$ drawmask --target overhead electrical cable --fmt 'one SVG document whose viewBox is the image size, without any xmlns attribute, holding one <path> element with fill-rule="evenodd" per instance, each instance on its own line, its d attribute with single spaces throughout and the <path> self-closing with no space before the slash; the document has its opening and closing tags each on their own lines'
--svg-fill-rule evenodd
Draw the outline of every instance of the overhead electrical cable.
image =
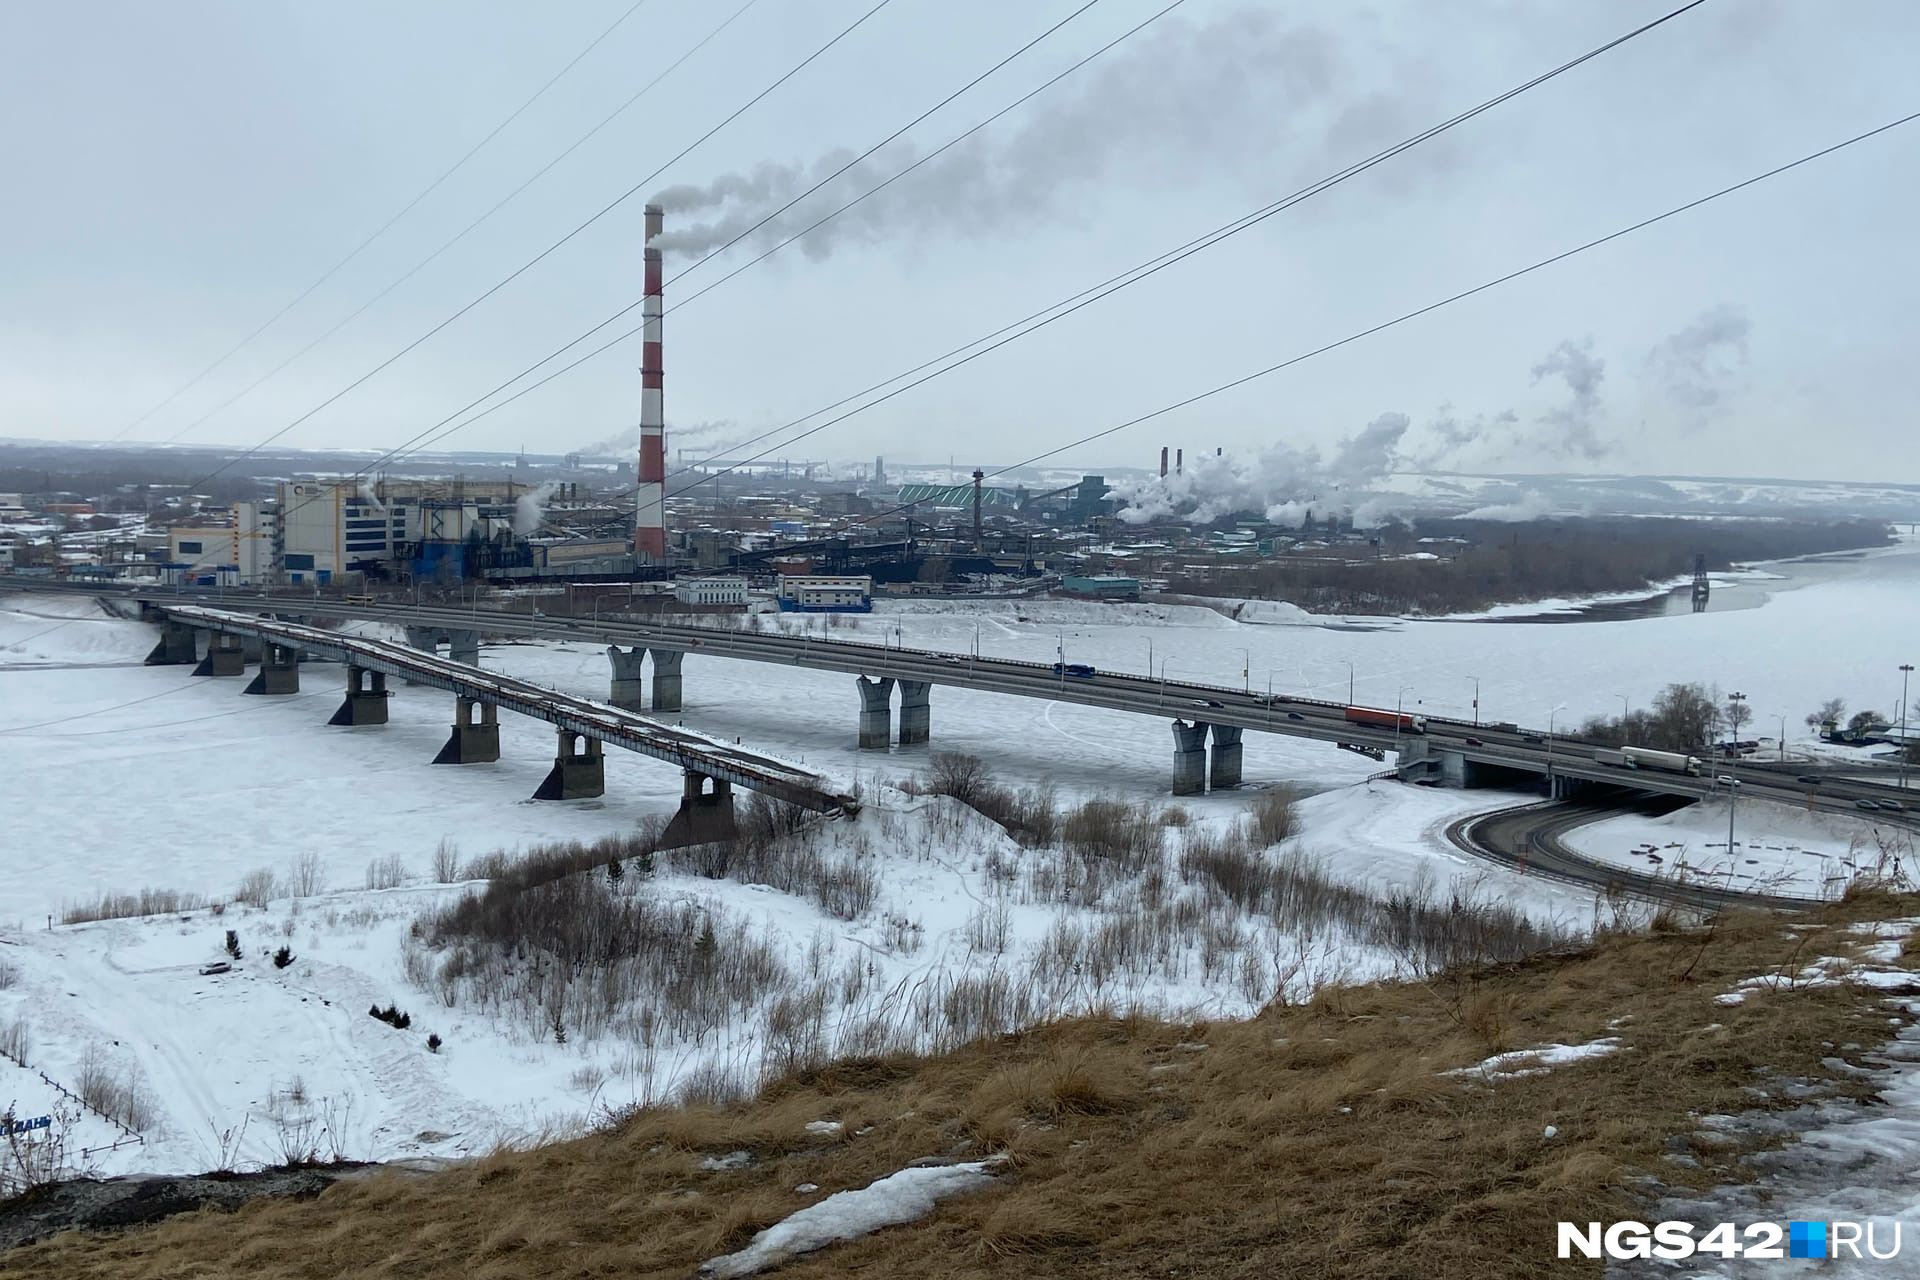
<svg viewBox="0 0 1920 1280">
<path fill-rule="evenodd" d="M 339 332 L 454 247 L 603 130 L 747 12 L 761 0 L 747 0 L 613 110 L 480 215 L 350 313 L 237 392 L 165 439 L 170 444 L 224 411 Z"/>
<path fill-rule="evenodd" d="M 121 428 L 109 440 L 116 441 L 191 390 L 246 347 L 341 271 L 439 188 L 495 138 L 518 119 L 648 1 L 637 0 L 589 42 L 533 93 L 431 182 L 348 253 L 233 346 L 167 396 Z M 187 428 L 206 420 L 207 414 Z"/>
</svg>

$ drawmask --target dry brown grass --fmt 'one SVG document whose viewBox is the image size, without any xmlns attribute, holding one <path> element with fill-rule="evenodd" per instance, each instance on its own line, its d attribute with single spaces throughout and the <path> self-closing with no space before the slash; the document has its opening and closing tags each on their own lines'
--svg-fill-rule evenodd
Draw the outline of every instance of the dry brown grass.
<svg viewBox="0 0 1920 1280">
<path fill-rule="evenodd" d="M 1847 922 L 1920 912 L 1916 901 L 1862 895 L 1828 910 L 1807 942 L 1764 915 L 1721 919 L 1715 928 L 1606 939 L 1591 950 L 1433 980 L 1337 990 L 1243 1023 L 1188 1026 L 1099 1018 L 1054 1025 L 930 1060 L 861 1060 L 794 1075 L 743 1107 L 643 1111 L 611 1132 L 530 1152 L 504 1153 L 431 1177 L 390 1174 L 335 1187 L 313 1202 L 256 1204 L 235 1215 L 202 1214 L 119 1236 L 67 1236 L 0 1257 L 0 1276 L 147 1278 L 689 1276 L 702 1259 L 742 1246 L 758 1230 L 830 1191 L 861 1186 L 918 1158 L 1008 1153 L 1012 1169 L 997 1190 L 948 1202 L 923 1222 L 834 1248 L 781 1269 L 788 1277 L 1005 1275 L 1009 1266 L 1035 1276 L 1528 1277 L 1598 1273 L 1596 1265 L 1553 1261 L 1553 1222 L 1632 1216 L 1644 1174 L 1681 1186 L 1741 1177 L 1745 1153 L 1700 1145 L 1696 1170 L 1663 1161 L 1667 1139 L 1696 1130 L 1695 1115 L 1794 1104 L 1749 1092 L 1766 1074 L 1830 1081 L 1838 1094 L 1864 1089 L 1820 1066 L 1839 1043 L 1873 1048 L 1890 1034 L 1888 1007 L 1874 993 L 1838 986 L 1775 992 L 1726 1008 L 1712 998 L 1742 979 L 1848 949 Z M 1625 1052 L 1490 1086 L 1440 1075 L 1501 1048 L 1583 1040 L 1620 1035 Z M 703 1170 L 701 1158 L 742 1149 L 754 1157 L 746 1169 Z M 831 1117 L 846 1127 L 833 1137 L 806 1134 L 805 1123 Z"/>
</svg>

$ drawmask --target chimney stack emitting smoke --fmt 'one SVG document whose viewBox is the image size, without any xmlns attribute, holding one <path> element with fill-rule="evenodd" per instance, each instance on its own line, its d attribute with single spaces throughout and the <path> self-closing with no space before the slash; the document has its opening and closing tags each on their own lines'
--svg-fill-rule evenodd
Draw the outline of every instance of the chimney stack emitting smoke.
<svg viewBox="0 0 1920 1280">
<path fill-rule="evenodd" d="M 1169 452 L 1168 447 L 1162 446 L 1160 454 L 1159 476 L 1163 479 L 1168 475 L 1168 456 Z"/>
<path fill-rule="evenodd" d="M 1178 476 L 1183 472 L 1184 449 L 1176 449 L 1175 456 L 1175 475 Z"/>
<path fill-rule="evenodd" d="M 644 277 L 641 375 L 640 444 L 637 474 L 634 552 L 657 560 L 665 557 L 664 498 L 665 464 L 662 345 L 662 251 L 650 244 L 662 231 L 663 208 L 650 203 L 644 209 L 644 234 L 649 246 L 643 249 Z"/>
</svg>

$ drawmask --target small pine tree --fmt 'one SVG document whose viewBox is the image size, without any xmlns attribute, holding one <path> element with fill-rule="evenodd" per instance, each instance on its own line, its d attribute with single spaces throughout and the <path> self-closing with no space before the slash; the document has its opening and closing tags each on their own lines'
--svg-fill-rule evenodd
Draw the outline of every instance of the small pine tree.
<svg viewBox="0 0 1920 1280">
<path fill-rule="evenodd" d="M 235 961 L 241 959 L 243 954 L 236 930 L 225 930 L 225 951 Z"/>
<path fill-rule="evenodd" d="M 636 860 L 640 874 L 646 877 L 652 877 L 655 872 L 655 863 L 653 851 L 648 851 L 638 856 Z"/>
<path fill-rule="evenodd" d="M 567 1044 L 567 1035 L 560 1013 L 556 1011 L 551 1015 L 550 1024 L 555 1044 Z"/>
<path fill-rule="evenodd" d="M 610 884 L 618 885 L 623 877 L 624 871 L 623 863 L 618 857 L 607 863 L 607 873 Z"/>
<path fill-rule="evenodd" d="M 284 969 L 293 962 L 294 956 L 289 946 L 283 945 L 273 953 L 272 962 L 276 968 Z"/>
<path fill-rule="evenodd" d="M 410 1028 L 411 1022 L 410 1014 L 402 1011 L 396 1011 L 391 1024 L 397 1029 L 406 1029 Z"/>
<path fill-rule="evenodd" d="M 443 1043 L 442 1038 L 436 1033 L 431 1033 L 427 1039 L 427 1047 L 431 1053 L 438 1053 Z"/>
<path fill-rule="evenodd" d="M 369 1016 L 385 1021 L 385 1015 L 377 1003 L 369 1007 Z"/>
</svg>

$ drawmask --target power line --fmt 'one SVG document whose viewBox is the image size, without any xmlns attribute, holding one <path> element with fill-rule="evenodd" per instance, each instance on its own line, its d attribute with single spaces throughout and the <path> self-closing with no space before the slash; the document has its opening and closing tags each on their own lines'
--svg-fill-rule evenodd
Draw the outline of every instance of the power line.
<svg viewBox="0 0 1920 1280">
<path fill-rule="evenodd" d="M 654 181 L 661 174 L 825 54 L 879 12 L 889 6 L 894 0 L 879 0 L 871 8 L 718 122 L 654 171 L 629 188 L 557 240 L 438 323 L 339 390 L 194 482 L 189 488 L 197 488 L 239 462 L 255 454 L 378 375 L 547 258 Z"/>
<path fill-rule="evenodd" d="M 230 397 L 169 436 L 163 443 L 172 443 L 224 411 L 339 332 L 445 254 L 603 130 L 759 2 L 747 0 L 622 103 L 480 215 L 397 278 L 336 323 Z"/>
<path fill-rule="evenodd" d="M 342 270 L 470 161 L 481 150 L 522 115 L 648 1 L 637 0 L 568 61 L 533 94 L 512 111 L 457 160 L 348 253 L 250 333 L 166 397 L 120 429 L 109 440 L 116 441 L 179 398 L 232 358 Z M 212 416 L 211 412 L 168 439 L 167 443 Z"/>
<path fill-rule="evenodd" d="M 610 349 L 640 331 L 640 326 L 630 329 L 566 365 L 462 422 L 453 421 L 564 353 L 640 306 L 644 299 L 636 298 L 611 315 L 530 366 L 404 442 L 371 465 L 376 467 L 404 453 L 413 452 L 446 438 Z M 823 217 L 801 232 L 782 241 L 713 283 L 667 307 L 661 315 L 669 315 L 828 222 L 1022 105 L 1033 97 L 1063 80 L 1179 7 L 1186 0 L 1174 0 L 1170 4 L 1079 60 L 1027 93 L 868 191 Z M 874 147 L 858 159 L 864 159 L 975 85 L 1089 6 L 1084 6 L 1013 54 Z M 852 165 L 856 159 L 740 234 L 709 252 L 674 278 L 678 280 L 709 260 L 737 244 L 768 220 L 819 189 Z"/>
<path fill-rule="evenodd" d="M 982 357 L 1213 246 L 1618 47 L 1702 5 L 1706 0 L 1694 0 L 1593 48 L 1499 94 L 1273 202 L 1023 318 L 830 405 L 732 446 L 736 450 L 769 438 L 904 379 L 913 380 L 715 473 L 704 473 L 699 483 L 755 462 Z M 467 421 L 474 421 L 607 349 L 610 342 Z M 775 249 L 811 232 L 821 224 L 816 223 Z M 692 490 L 689 486 L 666 496 L 681 496 Z M 612 341 L 617 343 L 638 330 L 631 330 Z M 695 468 L 683 468 L 669 475 L 683 475 Z M 940 365 L 917 379 L 914 375 Z"/>
<path fill-rule="evenodd" d="M 1397 316 L 1120 423 L 1089 434 L 988 473 L 990 477 L 997 477 L 1166 415 L 1289 368 L 1488 291 L 1756 185 L 1920 119 L 1919 110 L 1893 120 L 1565 250 Z M 905 510 L 913 504 L 898 504 L 888 510 L 848 520 L 841 528 L 849 528 Z"/>
<path fill-rule="evenodd" d="M 402 456 L 418 452 L 552 380 L 639 331 L 631 330 L 583 357 L 519 391 L 464 422 L 454 421 L 465 414 L 638 307 L 643 300 L 636 298 L 604 320 L 442 419 L 417 433 L 354 472 L 353 477 L 363 476 Z M 909 122 L 835 173 L 820 181 L 789 203 L 787 207 L 824 186 L 860 160 L 868 157 L 970 90 L 1092 7 L 1098 0 L 1087 1 Z M 912 166 L 916 168 L 972 133 L 1011 111 L 1045 88 L 1060 81 L 1181 5 L 1186 0 L 1174 0 L 1171 4 L 1080 60 L 1036 89 L 1012 103 Z M 760 225 L 751 228 L 711 251 L 686 270 L 691 270 L 737 243 Z M 791 238 L 745 265 L 751 266 L 790 242 Z M 704 293 L 740 272 L 744 266 L 699 292 Z M 864 195 L 835 213 L 857 204 Z M 834 215 L 813 224 L 816 228 Z M 904 175 L 896 173 L 889 183 Z M 668 313 L 685 303 L 676 303 Z M 776 210 L 769 218 L 783 210 Z"/>
</svg>

